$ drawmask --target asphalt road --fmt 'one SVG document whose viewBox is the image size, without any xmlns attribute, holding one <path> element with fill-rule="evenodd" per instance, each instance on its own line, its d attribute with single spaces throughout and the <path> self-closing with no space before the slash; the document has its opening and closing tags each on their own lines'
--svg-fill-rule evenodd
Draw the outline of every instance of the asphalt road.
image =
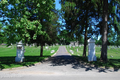
<svg viewBox="0 0 120 80">
<path fill-rule="evenodd" d="M 0 71 L 0 80 L 114 80 L 112 79 L 116 80 L 120 80 L 120 70 L 108 69 L 100 68 L 90 65 L 84 64 L 86 63 L 80 62 L 80 61 L 69 54 L 64 46 L 60 46 L 59 49 L 56 54 L 48 59 L 41 62 L 41 63 L 34 66 L 28 67 L 19 68 L 10 70 L 6 70 Z"/>
</svg>

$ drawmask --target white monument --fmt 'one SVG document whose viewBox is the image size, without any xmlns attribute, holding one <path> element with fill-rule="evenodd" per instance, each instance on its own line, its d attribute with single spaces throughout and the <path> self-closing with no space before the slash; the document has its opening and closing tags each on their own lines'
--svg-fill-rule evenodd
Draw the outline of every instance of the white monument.
<svg viewBox="0 0 120 80">
<path fill-rule="evenodd" d="M 21 41 L 17 43 L 17 53 L 15 58 L 15 62 L 23 62 L 24 60 L 24 43 L 23 45 L 22 41 Z"/>
<path fill-rule="evenodd" d="M 91 38 L 88 40 L 88 61 L 97 61 L 95 54 L 95 40 Z"/>
</svg>

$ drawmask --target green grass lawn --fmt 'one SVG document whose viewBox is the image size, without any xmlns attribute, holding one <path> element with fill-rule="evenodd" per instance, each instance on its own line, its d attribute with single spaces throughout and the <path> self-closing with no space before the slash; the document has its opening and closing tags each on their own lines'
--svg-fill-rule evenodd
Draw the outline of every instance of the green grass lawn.
<svg viewBox="0 0 120 80">
<path fill-rule="evenodd" d="M 78 57 L 79 59 L 85 62 L 97 65 L 98 66 L 107 67 L 105 66 L 110 67 L 115 67 L 120 68 L 120 48 L 114 48 L 111 46 L 109 46 L 108 53 L 107 54 L 108 58 L 108 62 L 101 62 L 100 60 L 101 50 L 100 52 L 101 48 L 96 46 L 95 51 L 97 59 L 97 61 L 93 62 L 88 62 L 88 61 L 87 57 L 82 58 L 84 57 L 82 57 L 83 51 L 83 46 L 79 47 L 71 47 L 71 48 L 68 46 L 66 46 L 68 52 L 74 56 Z M 86 53 L 88 57 L 88 46 L 87 48 L 87 53 Z M 74 53 L 73 55 L 70 51 L 71 49 Z M 78 52 L 77 50 L 78 48 Z"/>
<path fill-rule="evenodd" d="M 34 64 L 43 60 L 46 58 L 51 56 L 52 55 L 58 50 L 59 46 L 52 46 L 48 48 L 48 51 L 44 46 L 43 57 L 39 57 L 40 55 L 40 47 L 31 47 L 25 46 L 25 53 L 24 54 L 25 58 L 25 62 L 21 63 L 17 63 L 15 62 L 16 52 L 16 46 L 13 46 L 9 48 L 5 46 L 0 46 L 0 69 L 12 68 L 16 67 L 27 66 L 34 65 Z M 51 50 L 55 50 L 55 52 L 53 53 L 51 53 Z"/>
</svg>

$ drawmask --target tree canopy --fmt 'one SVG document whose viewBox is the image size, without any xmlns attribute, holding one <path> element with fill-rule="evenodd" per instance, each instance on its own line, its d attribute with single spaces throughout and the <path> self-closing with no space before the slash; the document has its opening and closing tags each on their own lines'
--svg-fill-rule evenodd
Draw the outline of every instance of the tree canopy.
<svg viewBox="0 0 120 80">
<path fill-rule="evenodd" d="M 1 0 L 0 6 L 2 15 L 1 17 L 3 17 L 2 22 L 8 26 L 6 26 L 7 38 L 9 39 L 8 43 L 16 42 L 21 40 L 26 43 L 37 43 L 37 45 L 41 45 L 41 51 L 42 49 L 45 44 L 46 43 L 51 44 L 55 42 L 55 38 L 57 37 L 57 30 L 58 24 L 57 19 L 58 21 L 58 15 L 56 10 L 55 9 L 55 0 Z M 41 57 L 42 55 L 42 51 L 41 52 Z"/>
<path fill-rule="evenodd" d="M 100 34 L 102 37 L 102 45 L 101 59 L 104 61 L 108 60 L 107 59 L 107 41 L 110 40 L 110 36 L 108 36 L 112 34 L 115 35 L 115 31 L 116 31 L 119 32 L 118 30 L 119 27 L 120 13 L 119 9 L 120 5 L 120 1 L 118 0 L 61 0 L 62 10 L 61 12 L 63 13 L 63 19 L 64 19 L 66 24 L 65 25 L 66 29 L 71 33 L 71 37 L 75 37 L 77 36 L 84 35 L 84 47 L 83 56 L 86 56 L 86 51 L 87 39 L 88 39 L 93 36 L 96 37 L 98 37 Z M 118 33 L 117 37 L 119 35 Z M 113 29 L 115 30 L 114 32 Z"/>
</svg>

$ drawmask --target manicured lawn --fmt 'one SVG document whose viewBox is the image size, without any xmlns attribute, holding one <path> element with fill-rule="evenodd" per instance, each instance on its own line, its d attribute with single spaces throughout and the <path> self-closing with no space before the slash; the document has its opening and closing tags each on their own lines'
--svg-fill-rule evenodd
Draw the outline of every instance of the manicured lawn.
<svg viewBox="0 0 120 80">
<path fill-rule="evenodd" d="M 98 66 L 107 67 L 105 66 L 110 67 L 115 67 L 120 68 L 120 48 L 115 48 L 111 46 L 109 46 L 108 51 L 108 55 L 107 53 L 108 58 L 108 62 L 107 63 L 105 62 L 101 62 L 100 60 L 101 50 L 100 52 L 101 48 L 98 46 L 96 46 L 95 50 L 97 58 L 97 61 L 93 62 L 88 62 L 88 61 L 87 57 L 84 58 L 82 57 L 83 51 L 83 46 L 79 47 L 80 46 L 76 47 L 71 47 L 70 49 L 70 46 L 66 46 L 67 49 L 70 54 L 72 54 L 72 55 L 77 57 L 81 60 L 88 63 L 94 64 Z M 71 49 L 74 53 L 73 55 L 70 51 Z M 88 57 L 88 46 L 87 48 L 87 55 Z M 78 48 L 78 52 L 77 50 Z"/>
<path fill-rule="evenodd" d="M 25 62 L 21 63 L 17 63 L 15 62 L 16 52 L 16 46 L 13 46 L 9 48 L 5 46 L 0 46 L 0 69 L 12 68 L 16 67 L 27 66 L 34 65 L 34 64 L 43 60 L 46 58 L 51 56 L 52 55 L 58 50 L 59 46 L 52 46 L 50 47 L 49 45 L 48 51 L 44 46 L 43 57 L 39 57 L 40 55 L 40 47 L 31 47 L 25 46 L 25 53 L 24 54 L 25 58 Z M 55 50 L 55 52 L 53 53 L 51 53 L 51 50 Z"/>
</svg>

